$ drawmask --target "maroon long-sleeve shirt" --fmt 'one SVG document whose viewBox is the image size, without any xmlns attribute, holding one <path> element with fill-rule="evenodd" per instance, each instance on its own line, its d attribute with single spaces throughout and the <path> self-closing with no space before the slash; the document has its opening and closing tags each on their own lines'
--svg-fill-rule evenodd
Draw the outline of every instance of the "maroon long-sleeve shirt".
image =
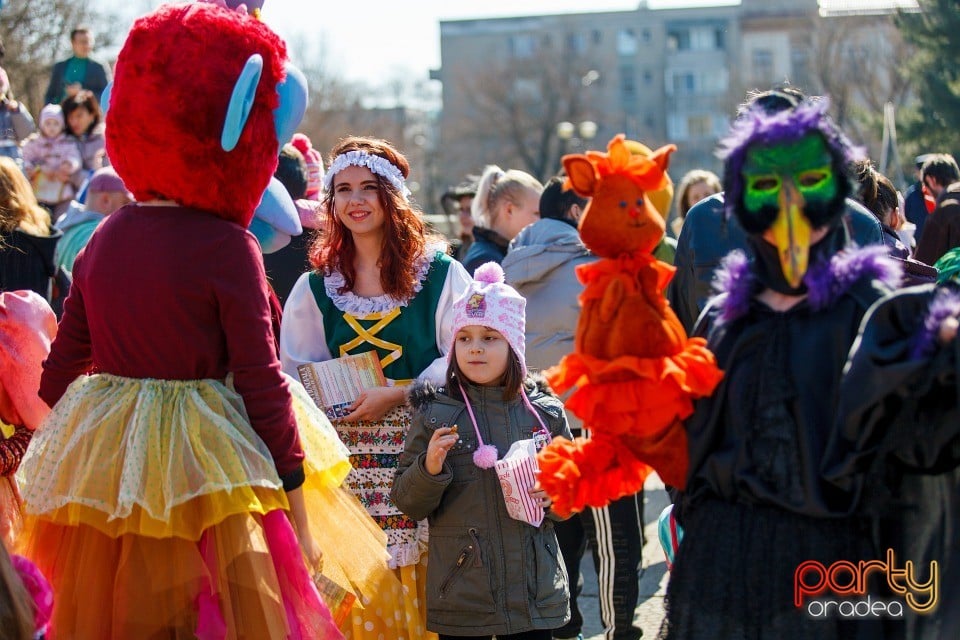
<svg viewBox="0 0 960 640">
<path fill-rule="evenodd" d="M 39 394 L 52 407 L 75 378 L 92 370 L 126 377 L 189 380 L 209 378 L 223 380 L 230 371 L 234 374 L 234 386 L 243 399 L 253 427 L 270 450 L 285 487 L 289 490 L 302 483 L 302 453 L 286 381 L 282 377 L 273 334 L 264 269 L 257 240 L 244 228 L 204 212 L 179 207 L 129 205 L 105 219 L 75 262 L 73 284 L 49 358 L 45 361 Z"/>
</svg>

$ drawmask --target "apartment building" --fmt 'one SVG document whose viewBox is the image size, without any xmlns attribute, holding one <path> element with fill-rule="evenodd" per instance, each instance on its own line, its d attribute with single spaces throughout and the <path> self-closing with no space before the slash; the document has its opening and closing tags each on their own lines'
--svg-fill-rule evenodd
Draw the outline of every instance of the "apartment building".
<svg viewBox="0 0 960 640">
<path fill-rule="evenodd" d="M 442 82 L 442 108 L 438 149 L 442 178 L 451 184 L 491 162 L 545 176 L 557 171 L 561 153 L 602 147 L 619 131 L 654 148 L 669 141 L 678 145 L 670 173 L 676 177 L 697 166 L 719 171 L 719 162 L 714 156 L 717 140 L 728 128 L 731 116 L 749 89 L 770 87 L 785 80 L 811 93 L 822 93 L 821 67 L 829 62 L 818 34 L 826 20 L 838 20 L 820 9 L 817 0 L 743 0 L 737 5 L 674 9 L 651 9 L 644 1 L 631 11 L 444 21 L 440 25 L 442 67 L 431 75 Z M 844 29 L 867 29 L 873 41 L 891 25 L 890 9 L 851 19 L 847 10 Z"/>
</svg>

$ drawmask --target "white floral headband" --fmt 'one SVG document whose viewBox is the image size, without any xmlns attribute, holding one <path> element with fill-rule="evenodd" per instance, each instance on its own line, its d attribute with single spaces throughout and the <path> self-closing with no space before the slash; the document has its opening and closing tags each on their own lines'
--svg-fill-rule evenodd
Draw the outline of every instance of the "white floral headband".
<svg viewBox="0 0 960 640">
<path fill-rule="evenodd" d="M 331 189 L 335 175 L 342 170 L 349 166 L 358 166 L 367 168 L 373 173 L 383 177 L 400 192 L 404 200 L 408 200 L 411 193 L 407 187 L 402 173 L 397 167 L 386 159 L 363 150 L 352 150 L 337 156 L 331 164 L 324 177 L 324 184 L 327 191 Z"/>
</svg>

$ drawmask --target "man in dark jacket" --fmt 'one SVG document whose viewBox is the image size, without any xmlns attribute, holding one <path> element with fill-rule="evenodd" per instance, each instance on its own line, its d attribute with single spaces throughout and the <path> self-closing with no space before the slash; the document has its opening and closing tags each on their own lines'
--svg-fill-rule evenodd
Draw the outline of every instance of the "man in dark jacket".
<svg viewBox="0 0 960 640">
<path fill-rule="evenodd" d="M 110 74 L 108 68 L 102 63 L 90 58 L 94 45 L 94 33 L 87 27 L 81 26 L 72 31 L 70 36 L 73 56 L 54 65 L 48 87 L 45 94 L 45 104 L 60 104 L 65 98 L 74 96 L 82 89 L 87 89 L 93 92 L 99 103 L 103 92 L 109 81 Z"/>
<path fill-rule="evenodd" d="M 960 245 L 960 185 L 956 184 L 960 177 L 960 168 L 950 154 L 931 154 L 925 162 L 921 170 L 921 178 L 925 187 L 937 200 L 937 206 L 929 216 L 923 232 L 919 237 L 916 250 L 916 258 L 928 264 L 933 264 L 949 250 Z"/>
</svg>

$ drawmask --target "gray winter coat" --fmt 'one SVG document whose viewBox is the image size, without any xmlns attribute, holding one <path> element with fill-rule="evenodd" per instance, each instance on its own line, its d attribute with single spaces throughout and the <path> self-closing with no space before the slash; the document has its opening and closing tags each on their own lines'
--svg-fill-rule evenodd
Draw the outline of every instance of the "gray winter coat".
<svg viewBox="0 0 960 640">
<path fill-rule="evenodd" d="M 569 597 L 566 574 L 558 546 L 551 513 L 538 528 L 509 517 L 495 470 L 476 467 L 471 456 L 479 445 L 464 403 L 426 385 L 420 385 L 412 392 L 413 420 L 397 470 L 391 496 L 397 506 L 413 519 L 429 519 L 429 561 L 427 567 L 427 629 L 449 635 L 513 634 L 536 629 L 556 629 L 569 620 Z M 540 425 L 520 398 L 506 404 L 502 398 L 503 388 L 465 386 L 484 444 L 495 444 L 502 458 L 514 441 L 529 438 Z M 423 465 L 428 443 L 435 429 L 458 424 L 460 442 L 449 452 L 440 475 L 431 476 Z M 553 435 L 571 438 L 560 401 L 540 388 L 529 387 L 528 397 Z"/>
<path fill-rule="evenodd" d="M 562 357 L 574 351 L 574 335 L 580 312 L 578 297 L 584 288 L 575 275 L 576 266 L 597 260 L 581 242 L 577 229 L 566 223 L 552 219 L 543 219 L 523 229 L 511 243 L 509 252 L 502 262 L 506 282 L 526 298 L 526 363 L 532 370 L 541 370 L 556 365 Z"/>
</svg>

